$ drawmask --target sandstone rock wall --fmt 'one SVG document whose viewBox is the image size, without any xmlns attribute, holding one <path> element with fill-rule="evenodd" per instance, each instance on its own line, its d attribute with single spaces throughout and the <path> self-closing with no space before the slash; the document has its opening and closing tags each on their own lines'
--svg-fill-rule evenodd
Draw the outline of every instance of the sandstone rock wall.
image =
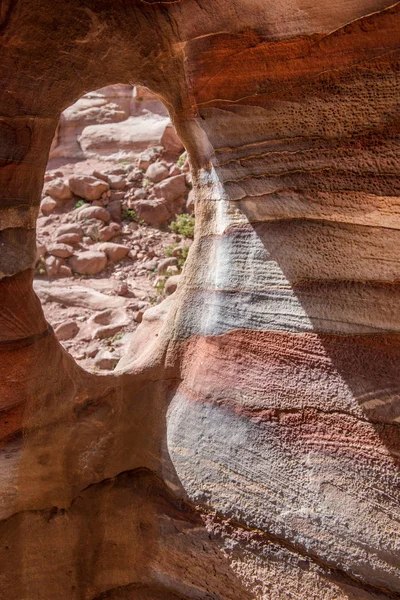
<svg viewBox="0 0 400 600">
<path fill-rule="evenodd" d="M 153 144 L 159 144 L 166 127 L 170 125 L 168 114 L 161 100 L 146 89 L 139 86 L 117 84 L 104 87 L 86 94 L 71 106 L 63 111 L 51 146 L 49 161 L 59 158 L 82 159 L 94 156 L 108 155 L 112 152 L 125 156 L 131 156 Z M 148 112 L 146 121 L 142 117 Z"/>
<path fill-rule="evenodd" d="M 1 160 L 1 363 L 1 588 L 6 598 L 115 599 L 377 599 L 400 597 L 399 508 L 399 280 L 398 85 L 399 5 L 381 0 L 264 3 L 245 0 L 206 3 L 201 0 L 70 2 L 4 2 L 0 14 L 2 35 Z M 178 291 L 161 305 L 146 312 L 131 349 L 114 376 L 89 375 L 59 346 L 31 288 L 35 222 L 47 157 L 60 112 L 87 91 L 118 82 L 129 85 L 135 81 L 162 95 L 191 158 L 196 195 L 196 235 Z"/>
</svg>

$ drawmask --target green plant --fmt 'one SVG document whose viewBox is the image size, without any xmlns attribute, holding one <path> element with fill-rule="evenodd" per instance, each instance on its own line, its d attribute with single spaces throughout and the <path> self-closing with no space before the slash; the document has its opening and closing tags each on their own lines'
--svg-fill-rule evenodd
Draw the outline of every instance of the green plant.
<svg viewBox="0 0 400 600">
<path fill-rule="evenodd" d="M 122 211 L 122 216 L 121 214 L 122 219 L 128 221 L 133 222 L 137 222 L 138 220 L 138 216 L 135 210 L 133 209 L 124 209 L 126 210 Z"/>
<path fill-rule="evenodd" d="M 164 253 L 166 257 L 172 257 L 173 255 L 173 251 L 177 248 L 179 244 L 176 242 L 175 242 L 164 249 Z"/>
<path fill-rule="evenodd" d="M 175 253 L 178 262 L 178 266 L 181 271 L 186 261 L 188 254 L 189 250 L 189 246 L 182 246 Z M 178 243 L 175 243 L 165 248 L 164 252 L 165 256 L 170 257 L 174 256 L 174 252 L 179 245 Z"/>
<path fill-rule="evenodd" d="M 86 205 L 86 201 L 83 199 L 81 199 L 77 201 L 74 208 L 76 209 L 82 207 L 85 203 Z"/>
<path fill-rule="evenodd" d="M 157 299 L 161 299 L 159 298 L 164 295 L 165 287 L 167 279 L 168 278 L 159 278 L 159 279 L 155 285 L 154 287 L 157 293 Z"/>
<path fill-rule="evenodd" d="M 193 239 L 194 235 L 195 220 L 194 217 L 185 213 L 180 215 L 176 215 L 175 222 L 173 220 L 169 226 L 170 231 L 174 232 L 187 238 Z"/>
<path fill-rule="evenodd" d="M 149 179 L 145 177 L 142 182 L 142 186 L 145 188 L 147 188 L 151 183 L 151 181 Z"/>
<path fill-rule="evenodd" d="M 131 222 L 135 222 L 142 226 L 146 223 L 141 219 L 139 219 L 137 214 L 135 210 L 133 209 L 127 209 L 123 211 L 121 216 L 122 220 L 128 221 Z"/>
<path fill-rule="evenodd" d="M 36 266 L 36 273 L 39 275 L 45 275 L 46 273 L 45 264 L 45 260 L 43 256 L 41 256 L 38 260 Z"/>
<path fill-rule="evenodd" d="M 187 158 L 187 153 L 185 152 L 182 154 L 181 154 L 177 161 L 176 165 L 178 168 L 182 168 Z"/>
<path fill-rule="evenodd" d="M 109 339 L 109 344 L 113 344 L 118 341 L 119 341 L 124 337 L 124 333 L 121 332 L 116 334 Z"/>
</svg>

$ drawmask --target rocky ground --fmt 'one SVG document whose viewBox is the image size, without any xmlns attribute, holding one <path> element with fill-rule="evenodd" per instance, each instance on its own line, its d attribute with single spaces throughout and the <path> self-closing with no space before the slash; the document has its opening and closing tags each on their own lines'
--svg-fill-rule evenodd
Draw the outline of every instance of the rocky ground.
<svg viewBox="0 0 400 600">
<path fill-rule="evenodd" d="M 50 160 L 46 173 L 37 231 L 37 263 L 34 287 L 42 302 L 45 314 L 63 345 L 85 369 L 110 370 L 115 367 L 131 334 L 140 322 L 144 311 L 175 290 L 193 235 L 194 217 L 189 163 L 169 131 L 168 136 L 161 137 L 160 145 L 150 147 L 139 153 L 132 152 L 122 158 L 115 153 L 63 158 L 56 156 Z M 144 119 L 150 119 L 146 112 Z"/>
</svg>

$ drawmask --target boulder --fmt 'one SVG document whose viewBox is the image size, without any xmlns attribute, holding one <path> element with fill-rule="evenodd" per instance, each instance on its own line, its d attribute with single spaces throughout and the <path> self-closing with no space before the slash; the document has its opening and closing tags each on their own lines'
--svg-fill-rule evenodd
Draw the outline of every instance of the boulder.
<svg viewBox="0 0 400 600">
<path fill-rule="evenodd" d="M 116 199 L 108 204 L 107 209 L 107 210 L 110 214 L 112 219 L 116 221 L 121 221 L 122 209 L 122 204 L 120 199 Z"/>
<path fill-rule="evenodd" d="M 94 363 L 97 368 L 103 370 L 113 370 L 119 361 L 120 360 L 120 356 L 107 350 L 103 350 L 98 353 L 95 358 Z"/>
<path fill-rule="evenodd" d="M 138 162 L 138 168 L 143 171 L 146 171 L 147 169 L 151 164 L 154 159 L 154 158 L 149 152 L 145 152 L 140 155 Z"/>
<path fill-rule="evenodd" d="M 69 186 L 71 190 L 76 196 L 92 201 L 99 200 L 104 192 L 109 191 L 109 184 L 106 182 L 89 175 L 75 175 L 69 179 Z"/>
<path fill-rule="evenodd" d="M 46 272 L 48 277 L 52 278 L 56 276 L 58 273 L 60 267 L 65 264 L 64 260 L 61 258 L 49 255 L 45 260 L 45 266 Z"/>
<path fill-rule="evenodd" d="M 158 226 L 165 224 L 169 221 L 173 214 L 173 212 L 169 207 L 169 203 L 162 199 L 144 199 L 135 201 L 132 204 L 137 213 L 139 218 L 149 225 Z"/>
<path fill-rule="evenodd" d="M 92 125 L 85 128 L 79 138 L 80 145 L 85 156 L 90 157 L 99 157 L 103 156 L 114 157 L 118 157 L 122 151 L 125 156 L 134 156 L 152 146 L 160 145 L 164 133 L 166 129 L 170 124 L 170 119 L 165 116 L 151 114 L 147 114 L 139 117 L 131 117 L 120 123 L 114 123 L 102 125 Z"/>
<path fill-rule="evenodd" d="M 157 273 L 161 275 L 165 273 L 168 267 L 173 266 L 177 266 L 178 264 L 178 259 L 174 257 L 169 257 L 164 259 L 158 264 L 157 269 Z"/>
<path fill-rule="evenodd" d="M 70 187 L 66 184 L 64 180 L 60 178 L 54 179 L 45 186 L 45 194 L 51 197 L 55 200 L 64 201 L 68 200 L 72 198 L 72 193 Z"/>
<path fill-rule="evenodd" d="M 46 216 L 50 215 L 55 209 L 57 206 L 57 201 L 52 198 L 49 196 L 45 196 L 42 200 L 40 204 L 40 209 L 43 215 Z"/>
<path fill-rule="evenodd" d="M 75 337 L 79 331 L 79 327 L 76 321 L 70 320 L 72 321 L 67 321 L 56 327 L 55 332 L 56 337 L 60 341 L 65 341 L 71 339 Z"/>
<path fill-rule="evenodd" d="M 107 266 L 107 256 L 102 252 L 98 251 L 88 250 L 72 256 L 69 260 L 69 264 L 74 272 L 85 275 L 95 275 L 102 271 Z"/>
<path fill-rule="evenodd" d="M 63 235 L 70 234 L 77 234 L 81 236 L 83 236 L 83 232 L 82 228 L 78 225 L 72 224 L 66 224 L 58 227 L 55 234 L 56 238 L 58 238 Z"/>
<path fill-rule="evenodd" d="M 99 240 L 102 241 L 106 242 L 113 238 L 117 236 L 121 233 L 121 227 L 118 223 L 112 222 L 106 226 L 99 229 L 98 234 Z"/>
<path fill-rule="evenodd" d="M 127 182 L 125 177 L 120 175 L 112 175 L 112 174 L 107 176 L 107 178 L 109 185 L 112 190 L 123 190 L 126 186 Z"/>
<path fill-rule="evenodd" d="M 113 336 L 119 332 L 124 327 L 130 324 L 130 319 L 126 311 L 123 310 L 107 309 L 89 319 L 89 326 L 92 332 L 92 337 L 102 339 Z"/>
<path fill-rule="evenodd" d="M 154 192 L 157 198 L 165 198 L 167 201 L 172 202 L 183 196 L 187 191 L 186 178 L 184 174 L 183 174 L 172 177 L 169 177 L 156 185 L 154 188 Z"/>
<path fill-rule="evenodd" d="M 181 174 L 181 169 L 175 164 L 170 167 L 169 174 L 170 177 L 176 176 Z"/>
<path fill-rule="evenodd" d="M 98 248 L 99 252 L 104 252 L 109 260 L 113 262 L 117 262 L 127 256 L 130 249 L 122 244 L 118 244 L 110 242 L 100 244 Z"/>
<path fill-rule="evenodd" d="M 169 170 L 166 165 L 162 163 L 157 161 L 150 165 L 147 169 L 145 175 L 146 178 L 155 183 L 157 183 L 163 180 L 169 176 Z"/>
<path fill-rule="evenodd" d="M 50 255 L 55 256 L 61 258 L 66 258 L 71 257 L 74 251 L 72 247 L 64 243 L 55 243 L 53 244 L 52 244 L 47 247 L 47 251 Z"/>
<path fill-rule="evenodd" d="M 71 245 L 75 245 L 81 242 L 83 237 L 81 234 L 75 233 L 66 233 L 68 234 L 61 235 L 56 238 L 57 242 L 57 243 Z"/>
<path fill-rule="evenodd" d="M 111 217 L 110 213 L 102 207 L 96 206 L 91 206 L 80 209 L 78 213 L 78 220 L 82 221 L 88 219 L 95 219 L 104 222 L 110 221 Z"/>
<path fill-rule="evenodd" d="M 173 275 L 167 279 L 164 289 L 166 295 L 170 295 L 174 293 L 176 290 L 180 280 L 181 276 L 182 275 Z"/>
<path fill-rule="evenodd" d="M 184 149 L 184 147 L 180 139 L 177 134 L 175 129 L 171 123 L 166 127 L 161 139 L 161 143 L 166 153 L 176 156 L 180 155 Z"/>
<path fill-rule="evenodd" d="M 73 285 L 67 288 L 56 283 L 38 280 L 34 280 L 34 289 L 42 302 L 53 302 L 72 307 L 78 307 L 95 311 L 100 311 L 106 308 L 120 308 L 126 306 L 126 300 L 120 297 L 112 296 L 105 294 L 93 289 L 79 285 Z"/>
<path fill-rule="evenodd" d="M 61 277 L 72 277 L 73 275 L 71 268 L 67 265 L 65 264 L 61 264 L 58 271 L 58 276 Z"/>
<path fill-rule="evenodd" d="M 50 159 L 61 157 L 83 158 L 84 155 L 78 141 L 79 136 L 87 126 L 100 123 L 104 124 L 122 121 L 129 117 L 132 92 L 132 86 L 119 84 L 86 94 L 61 114 L 59 125 L 51 148 Z"/>
<path fill-rule="evenodd" d="M 148 195 L 145 189 L 143 188 L 139 188 L 134 191 L 133 198 L 136 199 L 143 199 L 147 198 L 147 194 Z"/>
</svg>

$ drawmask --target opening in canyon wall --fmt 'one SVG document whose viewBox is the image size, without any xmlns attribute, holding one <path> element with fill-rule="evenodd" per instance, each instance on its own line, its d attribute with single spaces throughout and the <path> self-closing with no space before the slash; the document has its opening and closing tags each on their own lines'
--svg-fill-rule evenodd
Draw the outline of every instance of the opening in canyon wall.
<svg viewBox="0 0 400 600">
<path fill-rule="evenodd" d="M 167 109 L 158 97 L 143 87 L 118 84 L 106 87 L 86 94 L 62 113 L 52 145 L 46 171 L 37 226 L 37 258 L 34 287 L 42 303 L 46 318 L 53 327 L 59 340 L 81 366 L 89 370 L 109 371 L 114 369 L 147 309 L 175 291 L 193 238 L 194 220 L 194 205 L 189 162 L 183 146 L 170 120 Z"/>
</svg>

